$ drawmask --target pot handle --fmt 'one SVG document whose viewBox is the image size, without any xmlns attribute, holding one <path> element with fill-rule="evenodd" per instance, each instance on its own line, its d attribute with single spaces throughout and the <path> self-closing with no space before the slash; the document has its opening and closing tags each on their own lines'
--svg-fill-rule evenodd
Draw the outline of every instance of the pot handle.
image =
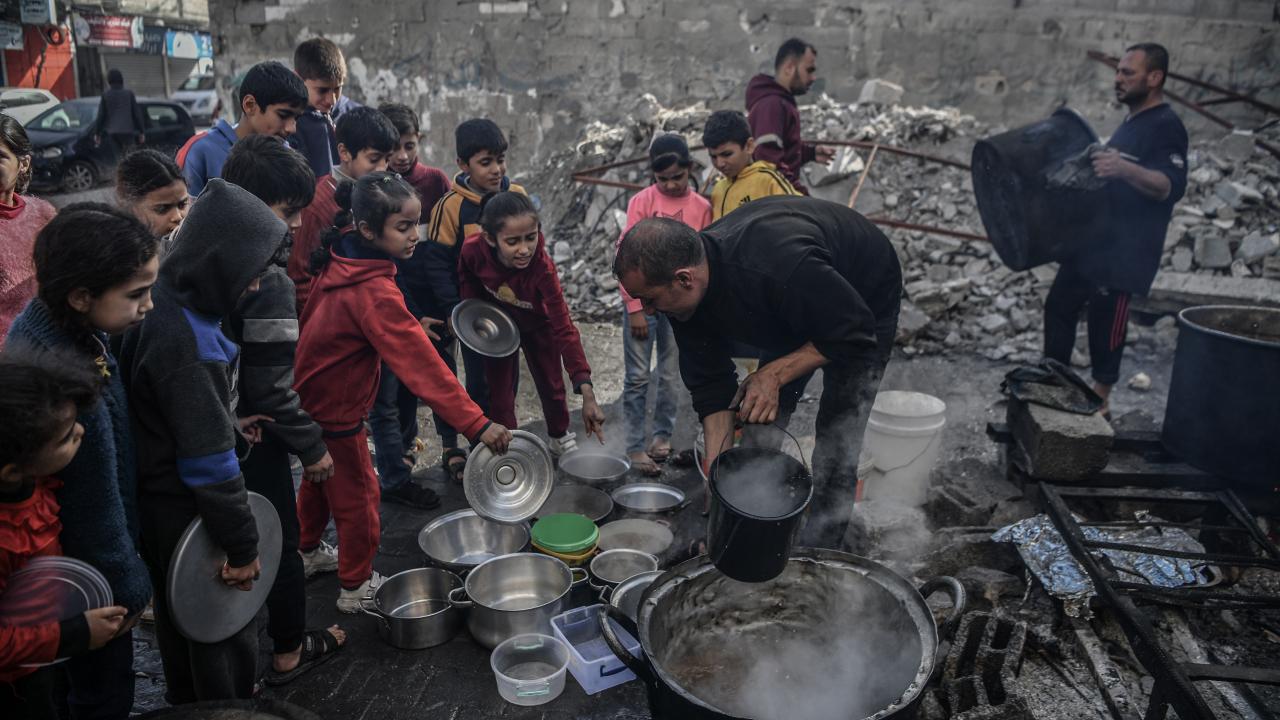
<svg viewBox="0 0 1280 720">
<path fill-rule="evenodd" d="M 389 622 L 387 618 L 380 613 L 368 609 L 362 603 L 357 606 L 364 614 L 369 615 L 377 619 L 384 628 L 389 630 Z"/>
<path fill-rule="evenodd" d="M 939 637 L 948 638 L 952 635 L 965 611 L 967 603 L 967 594 L 962 584 L 955 578 L 948 576 L 936 576 L 926 581 L 919 589 L 920 596 L 926 598 L 938 591 L 944 591 L 951 599 L 953 607 L 938 629 Z"/>
<path fill-rule="evenodd" d="M 613 587 L 606 585 L 606 586 L 599 588 L 599 598 L 602 604 L 609 605 Z"/>
<path fill-rule="evenodd" d="M 474 604 L 470 599 L 466 599 L 466 591 L 465 587 L 456 587 L 449 591 L 447 596 L 447 600 L 452 607 L 463 609 L 471 608 Z M 461 592 L 464 599 L 459 600 L 454 597 Z"/>
<path fill-rule="evenodd" d="M 547 696 L 550 692 L 550 683 L 545 681 L 530 683 L 521 683 L 516 685 L 516 696 L 521 698 Z"/>
<path fill-rule="evenodd" d="M 630 670 L 648 683 L 654 683 L 654 676 L 646 659 L 633 656 L 624 646 L 614 631 L 610 618 L 617 622 L 635 636 L 640 637 L 633 622 L 617 608 L 610 604 L 604 604 L 600 610 L 598 620 L 602 635 L 609 648 L 623 663 Z"/>
<path fill-rule="evenodd" d="M 590 582 L 590 576 L 586 569 L 579 567 L 575 567 L 570 569 L 571 571 L 571 586 L 576 586 L 583 582 Z"/>
</svg>

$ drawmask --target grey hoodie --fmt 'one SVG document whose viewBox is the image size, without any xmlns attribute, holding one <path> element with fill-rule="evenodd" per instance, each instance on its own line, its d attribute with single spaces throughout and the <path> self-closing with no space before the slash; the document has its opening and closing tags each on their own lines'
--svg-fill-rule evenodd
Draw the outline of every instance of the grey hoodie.
<svg viewBox="0 0 1280 720">
<path fill-rule="evenodd" d="M 140 515 L 158 513 L 199 515 L 234 567 L 248 565 L 257 555 L 257 534 L 236 456 L 236 419 L 232 409 L 239 349 L 221 332 L 221 320 L 230 314 L 253 280 L 262 275 L 286 238 L 288 228 L 265 204 L 241 188 L 214 178 L 193 206 L 164 262 L 153 295 L 155 306 L 142 323 L 126 332 L 120 357 L 138 449 L 137 454 Z"/>
</svg>

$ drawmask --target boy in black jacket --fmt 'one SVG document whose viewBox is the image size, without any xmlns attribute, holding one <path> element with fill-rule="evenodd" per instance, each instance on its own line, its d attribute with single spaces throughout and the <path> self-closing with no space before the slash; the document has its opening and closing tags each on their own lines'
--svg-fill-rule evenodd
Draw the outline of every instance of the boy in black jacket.
<svg viewBox="0 0 1280 720">
<path fill-rule="evenodd" d="M 333 462 L 323 441 L 321 429 L 302 408 L 293 386 L 293 360 L 299 332 L 295 307 L 295 288 L 282 266 L 273 265 L 263 274 L 258 292 L 247 293 L 236 305 L 226 331 L 241 350 L 237 417 L 246 418 L 260 415 L 272 418 L 264 424 L 262 438 L 240 464 L 247 489 L 269 498 L 280 517 L 283 539 L 280 565 L 267 601 L 269 634 L 274 644 L 272 667 L 264 678 L 268 685 L 283 685 L 327 659 L 345 643 L 345 633 L 335 625 L 325 630 L 305 630 L 306 612 L 305 579 L 314 573 L 337 570 L 337 551 L 326 543 L 306 554 L 298 553 L 299 531 L 290 455 L 297 456 L 303 466 L 304 482 L 325 482 L 333 474 Z M 304 157 L 276 137 L 254 134 L 235 143 L 222 170 L 222 179 L 254 194 L 294 231 L 301 223 L 301 213 L 314 196 L 315 179 Z"/>
<path fill-rule="evenodd" d="M 227 640 L 209 644 L 188 641 L 171 622 L 166 588 L 170 562 L 179 538 L 197 516 L 228 557 L 220 575 L 226 584 L 248 590 L 260 572 L 257 531 L 238 461 L 237 442 L 261 417 L 237 421 L 232 409 L 239 349 L 223 334 L 220 324 L 247 292 L 257 291 L 262 276 L 286 243 L 287 227 L 265 204 L 244 190 L 214 178 L 193 207 L 162 266 L 153 294 L 154 309 L 125 335 L 120 360 L 135 433 L 143 555 L 155 588 L 156 632 L 166 678 L 166 700 L 172 704 L 251 697 L 256 673 L 257 635 L 253 621 Z"/>
</svg>

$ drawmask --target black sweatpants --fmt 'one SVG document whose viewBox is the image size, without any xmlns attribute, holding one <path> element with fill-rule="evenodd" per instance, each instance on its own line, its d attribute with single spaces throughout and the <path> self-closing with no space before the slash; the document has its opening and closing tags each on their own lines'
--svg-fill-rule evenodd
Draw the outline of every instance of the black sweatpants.
<svg viewBox="0 0 1280 720">
<path fill-rule="evenodd" d="M 1059 270 L 1045 302 L 1044 355 L 1069 366 L 1081 312 L 1087 308 L 1087 331 L 1093 379 L 1099 384 L 1111 386 L 1117 383 L 1127 334 L 1130 296 L 1127 292 L 1098 287 L 1070 266 L 1064 265 Z"/>
<path fill-rule="evenodd" d="M 485 376 L 485 358 L 459 341 L 455 344 L 454 338 L 448 338 L 432 342 L 447 366 L 456 376 L 458 367 L 454 347 L 461 353 L 464 367 L 466 371 L 465 388 L 472 401 L 476 403 L 486 415 L 489 411 L 489 390 Z M 433 414 L 433 421 L 445 449 L 458 447 L 458 432 L 437 414 Z"/>
<path fill-rule="evenodd" d="M 303 640 L 306 617 L 306 599 L 304 567 L 299 550 L 300 529 L 289 453 L 281 441 L 268 430 L 263 433 L 263 441 L 253 447 L 247 459 L 240 463 L 247 490 L 261 494 L 269 500 L 279 515 L 282 532 L 282 543 L 280 564 L 274 583 L 266 601 L 268 612 L 268 635 L 273 639 L 274 653 L 281 654 L 297 651 Z"/>
<path fill-rule="evenodd" d="M 165 699 L 171 706 L 201 701 L 251 698 L 256 675 L 258 640 L 256 622 L 251 621 L 239 632 L 223 641 L 209 644 L 192 641 L 181 634 L 171 621 L 167 588 L 167 575 L 171 558 L 178 541 L 196 514 L 193 509 L 165 500 L 148 501 L 144 496 L 139 513 L 143 546 L 143 558 L 148 568 L 154 589 L 155 630 L 166 681 Z"/>
<path fill-rule="evenodd" d="M 99 649 L 69 659 L 64 665 L 70 686 L 67 702 L 72 720 L 126 720 L 132 711 L 135 685 L 133 666 L 133 634 L 132 630 L 115 638 Z"/>
<path fill-rule="evenodd" d="M 54 698 L 58 666 L 45 666 L 10 683 L 0 682 L 0 718 L 7 720 L 59 720 Z"/>
</svg>

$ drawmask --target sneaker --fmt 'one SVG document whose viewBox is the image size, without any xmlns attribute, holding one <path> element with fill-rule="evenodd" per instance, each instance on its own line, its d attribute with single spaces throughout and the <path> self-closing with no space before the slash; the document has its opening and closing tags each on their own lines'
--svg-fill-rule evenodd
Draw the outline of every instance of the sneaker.
<svg viewBox="0 0 1280 720">
<path fill-rule="evenodd" d="M 549 447 L 551 453 L 554 458 L 558 458 L 565 454 L 573 451 L 577 449 L 576 436 L 574 432 L 566 432 L 566 434 L 559 438 L 550 438 Z"/>
<path fill-rule="evenodd" d="M 308 552 L 301 552 L 304 568 L 304 577 L 309 578 L 318 573 L 337 571 L 338 565 L 338 556 L 336 547 L 322 541 L 318 547 Z"/>
<path fill-rule="evenodd" d="M 382 490 L 381 494 L 382 500 L 418 509 L 429 510 L 440 506 L 440 498 L 433 490 L 419 486 L 410 480 L 397 487 Z"/>
<path fill-rule="evenodd" d="M 358 587 L 350 590 L 341 589 L 336 604 L 338 611 L 349 614 L 359 613 L 362 608 L 371 606 L 373 592 L 382 582 L 384 577 L 374 570 L 369 578 Z"/>
</svg>

